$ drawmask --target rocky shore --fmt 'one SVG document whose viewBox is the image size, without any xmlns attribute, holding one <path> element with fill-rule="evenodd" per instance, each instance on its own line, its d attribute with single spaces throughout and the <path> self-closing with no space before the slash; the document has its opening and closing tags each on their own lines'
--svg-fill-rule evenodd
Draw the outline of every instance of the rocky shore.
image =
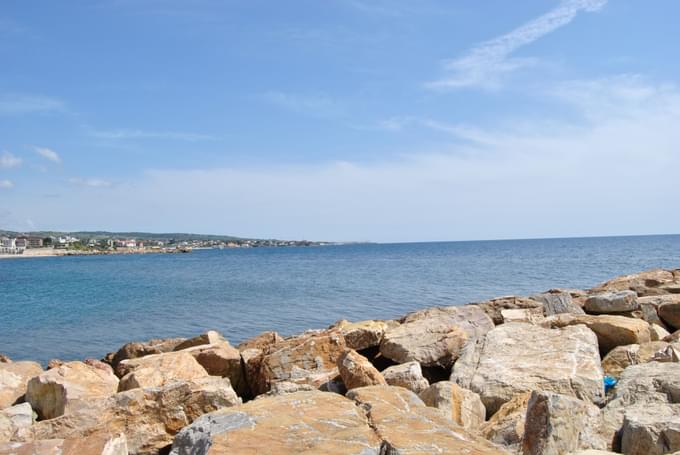
<svg viewBox="0 0 680 455">
<path fill-rule="evenodd" d="M 555 289 L 532 296 L 509 296 L 463 306 L 427 308 L 390 321 L 340 321 L 327 328 L 285 338 L 269 331 L 233 347 L 220 333 L 211 331 L 190 339 L 167 339 L 128 343 L 100 360 L 51 361 L 46 371 L 39 363 L 0 358 L 0 455 L 96 455 L 349 454 L 364 455 L 459 454 L 590 455 L 614 453 L 653 455 L 680 451 L 680 269 L 656 270 L 615 278 L 591 290 Z"/>
</svg>

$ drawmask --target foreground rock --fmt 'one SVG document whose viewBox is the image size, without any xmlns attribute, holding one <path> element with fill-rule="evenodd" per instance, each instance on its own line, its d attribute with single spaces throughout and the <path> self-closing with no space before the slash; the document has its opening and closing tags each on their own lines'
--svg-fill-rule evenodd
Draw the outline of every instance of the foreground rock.
<svg viewBox="0 0 680 455">
<path fill-rule="evenodd" d="M 16 362 L 0 362 L 0 409 L 10 407 L 23 398 L 26 392 L 28 381 L 32 378 L 41 374 L 43 371 L 42 367 L 36 362 L 24 361 Z"/>
<path fill-rule="evenodd" d="M 119 381 L 110 368 L 100 368 L 76 361 L 66 363 L 57 368 L 49 370 L 30 380 L 27 387 L 26 400 L 42 419 L 52 419 L 83 406 L 87 406 L 91 400 L 108 397 L 116 393 Z"/>
<path fill-rule="evenodd" d="M 225 454 L 254 455 L 265 454 L 290 455 L 303 453 L 337 455 L 377 455 L 381 453 L 381 441 L 369 425 L 365 413 L 351 401 L 337 394 L 314 391 L 293 393 L 272 397 L 264 397 L 235 408 L 224 409 L 203 416 L 190 426 L 182 430 L 175 439 L 171 455 L 221 455 Z"/>
<path fill-rule="evenodd" d="M 600 433 L 600 412 L 598 407 L 575 398 L 551 392 L 533 392 L 528 403 L 523 440 L 523 455 L 535 455 L 564 454 L 580 449 L 604 449 L 608 446 L 605 439 Z"/>
<path fill-rule="evenodd" d="M 112 435 L 107 432 L 100 432 L 84 438 L 70 439 L 57 439 L 43 440 L 25 443 L 0 443 L 0 455 L 128 455 L 127 441 L 123 434 L 116 434 Z"/>
<path fill-rule="evenodd" d="M 638 406 L 626 410 L 621 433 L 621 448 L 623 453 L 627 455 L 662 455 L 680 450 L 680 404 L 670 404 L 656 407 Z"/>
<path fill-rule="evenodd" d="M 618 291 L 616 292 L 607 292 L 595 294 L 588 297 L 585 303 L 585 310 L 590 313 L 602 314 L 613 313 L 622 313 L 634 311 L 640 308 L 637 298 L 637 294 L 632 291 Z"/>
<path fill-rule="evenodd" d="M 0 443 L 9 441 L 16 437 L 20 438 L 25 436 L 30 429 L 33 422 L 33 412 L 29 403 L 23 403 L 5 409 L 0 411 Z"/>
<path fill-rule="evenodd" d="M 671 327 L 676 330 L 680 329 L 680 294 L 659 305 L 657 309 L 660 318 L 667 324 Z"/>
<path fill-rule="evenodd" d="M 650 342 L 651 338 L 650 326 L 646 321 L 622 316 L 608 315 L 575 315 L 563 314 L 546 319 L 546 324 L 555 328 L 579 325 L 585 325 L 594 332 L 597 336 L 600 352 L 604 355 L 613 349 L 618 346 L 634 344 L 640 344 Z"/>
<path fill-rule="evenodd" d="M 250 395 L 250 391 L 245 377 L 242 362 L 241 353 L 226 341 L 221 341 L 215 344 L 201 345 L 185 349 L 184 352 L 191 354 L 194 358 L 206 371 L 209 375 L 229 378 L 232 386 L 239 396 L 246 397 Z"/>
<path fill-rule="evenodd" d="M 404 363 L 415 360 L 425 367 L 435 366 L 449 368 L 458 357 L 467 342 L 481 337 L 494 327 L 493 321 L 477 306 L 470 305 L 459 307 L 433 308 L 409 314 L 402 320 L 402 324 L 387 331 L 380 346 L 380 351 L 382 355 L 398 363 Z"/>
<path fill-rule="evenodd" d="M 538 390 L 551 391 L 598 403 L 604 399 L 603 376 L 595 333 L 581 325 L 556 330 L 518 323 L 499 326 L 487 334 L 485 340 L 469 345 L 454 367 L 451 380 L 480 395 L 490 416 L 515 395 L 522 392 Z"/>
<path fill-rule="evenodd" d="M 382 374 L 385 379 L 386 383 L 392 386 L 396 386 L 403 387 L 417 394 L 418 394 L 429 387 L 429 383 L 427 379 L 423 377 L 421 365 L 417 362 L 408 362 L 403 364 L 390 367 L 384 370 Z"/>
<path fill-rule="evenodd" d="M 427 406 L 436 408 L 443 412 L 445 416 L 449 418 L 466 429 L 477 429 L 485 422 L 486 411 L 479 395 L 469 390 L 465 389 L 450 381 L 441 381 L 430 386 L 419 394 L 419 397 Z"/>
<path fill-rule="evenodd" d="M 513 453 L 520 451 L 525 431 L 525 423 L 528 404 L 532 392 L 524 392 L 514 396 L 514 397 L 502 405 L 498 411 L 486 422 L 481 424 L 480 429 L 480 434 L 488 440 L 494 443 L 505 447 Z"/>
<path fill-rule="evenodd" d="M 379 371 L 364 357 L 353 350 L 348 350 L 340 356 L 337 362 L 340 375 L 345 386 L 348 390 L 359 387 L 374 385 L 387 385 L 385 379 Z"/>
<path fill-rule="evenodd" d="M 190 424 L 201 415 L 226 407 L 237 405 L 241 403 L 226 378 L 206 377 L 193 381 L 178 382 L 159 388 L 135 389 L 116 394 L 106 399 L 91 401 L 89 405 L 57 418 L 38 422 L 31 428 L 31 440 L 56 439 L 72 439 L 83 438 L 100 431 L 120 432 L 126 435 L 130 454 L 151 455 L 171 444 L 174 437 L 182 428 Z"/>
<path fill-rule="evenodd" d="M 118 391 L 124 391 L 136 388 L 161 387 L 175 381 L 192 381 L 209 375 L 190 353 L 184 351 L 152 355 L 123 361 L 119 364 L 117 372 L 121 377 Z"/>
</svg>

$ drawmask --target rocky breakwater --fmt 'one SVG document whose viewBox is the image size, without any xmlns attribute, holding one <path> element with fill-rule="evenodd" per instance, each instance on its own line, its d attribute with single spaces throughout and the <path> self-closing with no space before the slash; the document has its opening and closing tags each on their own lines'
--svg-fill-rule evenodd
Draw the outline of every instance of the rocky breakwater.
<svg viewBox="0 0 680 455">
<path fill-rule="evenodd" d="M 317 454 L 463 454 L 474 455 L 501 454 L 547 455 L 622 453 L 632 455 L 654 455 L 680 451 L 680 271 L 656 270 L 614 279 L 591 290 L 552 290 L 532 296 L 508 296 L 464 306 L 422 309 L 392 321 L 340 321 L 327 328 L 285 338 L 269 331 L 235 346 L 214 330 L 192 338 L 131 342 L 100 360 L 50 362 L 47 371 L 36 363 L 0 357 L 0 454 L 136 455 Z M 618 384 L 606 394 L 604 384 L 605 374 L 618 379 Z"/>
</svg>

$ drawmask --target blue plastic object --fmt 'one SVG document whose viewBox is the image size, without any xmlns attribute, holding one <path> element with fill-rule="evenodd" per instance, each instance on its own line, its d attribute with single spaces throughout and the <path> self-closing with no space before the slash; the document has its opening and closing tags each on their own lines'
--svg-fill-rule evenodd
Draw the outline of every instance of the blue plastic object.
<svg viewBox="0 0 680 455">
<path fill-rule="evenodd" d="M 618 381 L 614 378 L 610 376 L 606 375 L 605 377 L 604 375 L 604 381 L 605 393 L 609 392 L 617 383 Z"/>
</svg>

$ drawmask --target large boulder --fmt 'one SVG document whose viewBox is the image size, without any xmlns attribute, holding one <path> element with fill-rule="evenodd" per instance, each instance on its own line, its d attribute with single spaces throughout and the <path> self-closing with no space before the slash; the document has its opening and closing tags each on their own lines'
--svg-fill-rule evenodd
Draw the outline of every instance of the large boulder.
<svg viewBox="0 0 680 455">
<path fill-rule="evenodd" d="M 257 395 L 267 392 L 270 388 L 272 383 L 279 381 L 286 381 L 311 384 L 320 387 L 338 375 L 337 362 L 346 349 L 343 336 L 337 329 L 320 332 L 310 332 L 294 337 L 289 338 L 269 346 L 262 352 L 261 356 L 255 356 L 251 359 L 253 363 L 253 370 L 248 380 L 251 385 L 253 394 Z"/>
<path fill-rule="evenodd" d="M 347 347 L 358 351 L 373 347 L 379 346 L 386 330 L 399 324 L 395 321 L 366 320 L 352 323 L 345 321 L 340 321 L 336 326 L 341 332 L 345 340 Z"/>
<path fill-rule="evenodd" d="M 526 324 L 515 323 L 498 326 L 487 334 L 485 339 L 475 344 L 470 344 L 453 368 L 451 380 L 480 395 L 489 415 L 495 413 L 501 405 L 520 392 L 539 390 L 551 391 L 598 403 L 604 399 L 603 376 L 596 336 L 592 331 L 581 325 L 555 330 Z"/>
<path fill-rule="evenodd" d="M 30 380 L 27 387 L 26 400 L 42 419 L 52 419 L 81 406 L 87 405 L 88 401 L 113 395 L 118 389 L 119 380 L 110 369 L 93 366 L 77 361 L 66 363 L 57 368 L 46 371 Z"/>
<path fill-rule="evenodd" d="M 387 384 L 394 386 L 398 386 L 403 387 L 417 394 L 429 387 L 429 383 L 427 379 L 423 377 L 422 368 L 418 362 L 408 362 L 403 364 L 392 366 L 382 371 L 382 374 Z"/>
<path fill-rule="evenodd" d="M 353 399 L 362 407 L 368 410 L 370 424 L 380 436 L 383 441 L 384 454 L 424 454 L 440 453 L 453 454 L 464 453 L 470 455 L 497 455 L 505 452 L 476 435 L 455 424 L 438 410 L 428 407 L 412 392 L 401 387 L 381 386 L 374 386 L 354 389 L 348 392 L 347 397 Z"/>
<path fill-rule="evenodd" d="M 585 310 L 589 313 L 601 314 L 614 313 L 623 313 L 638 310 L 640 305 L 637 299 L 637 294 L 633 291 L 626 290 L 626 291 L 607 292 L 594 294 L 588 297 L 585 303 Z"/>
<path fill-rule="evenodd" d="M 674 347 L 667 342 L 659 341 L 640 344 L 636 344 L 623 346 L 619 346 L 610 351 L 602 360 L 602 364 L 605 374 L 617 378 L 627 367 L 652 361 L 678 361 L 677 358 L 674 360 Z"/>
<path fill-rule="evenodd" d="M 31 431 L 32 440 L 53 439 L 73 439 L 82 438 L 99 431 L 121 432 L 126 435 L 130 454 L 137 455 L 156 455 L 162 449 L 171 444 L 174 437 L 182 428 L 190 424 L 201 415 L 223 408 L 237 405 L 242 403 L 231 387 L 228 378 L 205 377 L 194 381 L 179 381 L 165 386 L 131 390 L 118 393 L 106 399 L 89 401 L 89 405 L 80 408 L 55 419 L 38 422 L 33 425 Z"/>
<path fill-rule="evenodd" d="M 511 296 L 505 296 L 486 301 L 472 304 L 470 305 L 478 307 L 484 311 L 492 320 L 495 325 L 499 325 L 505 322 L 501 312 L 505 310 L 526 309 L 543 314 L 543 303 L 527 297 Z"/>
<path fill-rule="evenodd" d="M 0 362 L 0 409 L 4 409 L 13 405 L 24 397 L 27 389 L 27 385 L 30 379 L 41 374 L 44 371 L 38 363 L 29 361 L 18 361 L 16 362 Z"/>
<path fill-rule="evenodd" d="M 528 402 L 531 396 L 532 392 L 524 392 L 514 396 L 507 402 L 502 405 L 497 412 L 493 414 L 489 420 L 481 424 L 479 431 L 482 436 L 491 442 L 505 447 L 512 453 L 520 452 L 525 430 L 525 424 Z"/>
<path fill-rule="evenodd" d="M 597 406 L 572 397 L 554 393 L 542 391 L 533 393 L 528 403 L 523 441 L 523 455 L 558 455 L 567 453 L 580 449 L 604 449 L 608 446 L 606 440 L 599 434 L 600 418 L 600 411 Z"/>
<path fill-rule="evenodd" d="M 0 455 L 128 455 L 128 451 L 127 442 L 124 434 L 112 434 L 106 431 L 102 431 L 83 438 L 67 439 L 57 439 L 41 440 L 23 443 L 0 443 Z"/>
<path fill-rule="evenodd" d="M 173 444 L 171 455 L 209 455 L 236 454 L 249 455 L 266 454 L 289 455 L 306 453 L 311 454 L 346 455 L 381 455 L 381 441 L 369 425 L 365 412 L 351 401 L 339 395 L 314 391 L 309 391 L 260 398 L 238 407 L 223 409 L 204 415 L 178 434 Z"/>
<path fill-rule="evenodd" d="M 674 297 L 673 301 L 669 301 L 665 302 L 658 306 L 657 310 L 660 318 L 667 324 L 676 330 L 680 329 L 680 295 Z"/>
<path fill-rule="evenodd" d="M 567 313 L 578 314 L 584 314 L 583 309 L 573 301 L 571 294 L 568 292 L 548 292 L 546 293 L 540 294 L 530 297 L 533 299 L 542 303 L 543 303 L 543 312 L 545 316 L 551 316 L 557 314 Z"/>
<path fill-rule="evenodd" d="M 337 364 L 341 378 L 345 386 L 348 390 L 354 388 L 375 385 L 386 385 L 385 379 L 379 371 L 372 365 L 368 359 L 362 356 L 355 351 L 350 349 L 343 353 L 338 359 Z"/>
<path fill-rule="evenodd" d="M 479 395 L 469 390 L 465 389 L 454 383 L 449 381 L 442 381 L 433 384 L 419 394 L 419 398 L 428 406 L 439 409 L 446 416 L 458 424 L 467 429 L 477 429 L 485 422 L 486 411 Z"/>
<path fill-rule="evenodd" d="M 628 455 L 660 455 L 680 451 L 680 404 L 668 404 L 651 407 L 647 406 L 633 406 L 625 411 L 623 424 L 621 432 L 621 445 L 622 453 Z"/>
<path fill-rule="evenodd" d="M 33 412 L 29 403 L 23 403 L 1 410 L 0 411 L 0 443 L 9 441 L 16 437 L 24 437 L 29 430 L 33 422 Z"/>
<path fill-rule="evenodd" d="M 225 341 L 224 337 L 218 332 L 213 330 L 210 330 L 205 333 L 190 339 L 188 339 L 178 344 L 172 351 L 178 351 L 190 348 L 197 346 L 217 344 Z"/>
<path fill-rule="evenodd" d="M 412 313 L 403 318 L 401 325 L 389 329 L 385 334 L 380 347 L 380 354 L 398 363 L 405 363 L 411 361 L 416 361 L 426 367 L 434 366 L 450 368 L 467 342 L 481 337 L 494 327 L 493 323 L 483 310 L 476 306 L 469 306 L 432 308 Z"/>
<path fill-rule="evenodd" d="M 617 346 L 633 344 L 641 344 L 651 341 L 651 334 L 649 325 L 645 320 L 613 315 L 581 315 L 561 314 L 546 319 L 545 325 L 556 328 L 578 325 L 585 325 L 596 334 L 601 354 L 604 355 Z"/>
<path fill-rule="evenodd" d="M 122 346 L 117 352 L 107 354 L 104 361 L 110 364 L 115 370 L 119 363 L 124 360 L 142 357 L 149 355 L 164 353 L 173 351 L 176 346 L 184 341 L 184 338 L 170 338 L 168 339 L 154 339 L 144 342 L 130 342 Z"/>
<path fill-rule="evenodd" d="M 667 294 L 680 292 L 680 269 L 672 270 L 655 269 L 639 273 L 628 275 L 620 276 L 606 282 L 593 289 L 594 292 L 610 291 L 631 290 L 636 292 L 640 296 L 647 296 Z"/>
<path fill-rule="evenodd" d="M 208 376 L 207 372 L 190 353 L 183 351 L 152 355 L 123 361 L 118 366 L 118 371 L 121 376 L 118 391 L 124 391 L 136 388 L 160 387 L 172 382 L 180 380 L 190 381 Z"/>
<path fill-rule="evenodd" d="M 200 345 L 185 349 L 184 352 L 191 354 L 195 359 L 206 371 L 209 375 L 225 377 L 229 378 L 232 386 L 239 396 L 245 397 L 250 395 L 242 364 L 241 353 L 226 341 L 221 341 L 214 344 Z"/>
</svg>

